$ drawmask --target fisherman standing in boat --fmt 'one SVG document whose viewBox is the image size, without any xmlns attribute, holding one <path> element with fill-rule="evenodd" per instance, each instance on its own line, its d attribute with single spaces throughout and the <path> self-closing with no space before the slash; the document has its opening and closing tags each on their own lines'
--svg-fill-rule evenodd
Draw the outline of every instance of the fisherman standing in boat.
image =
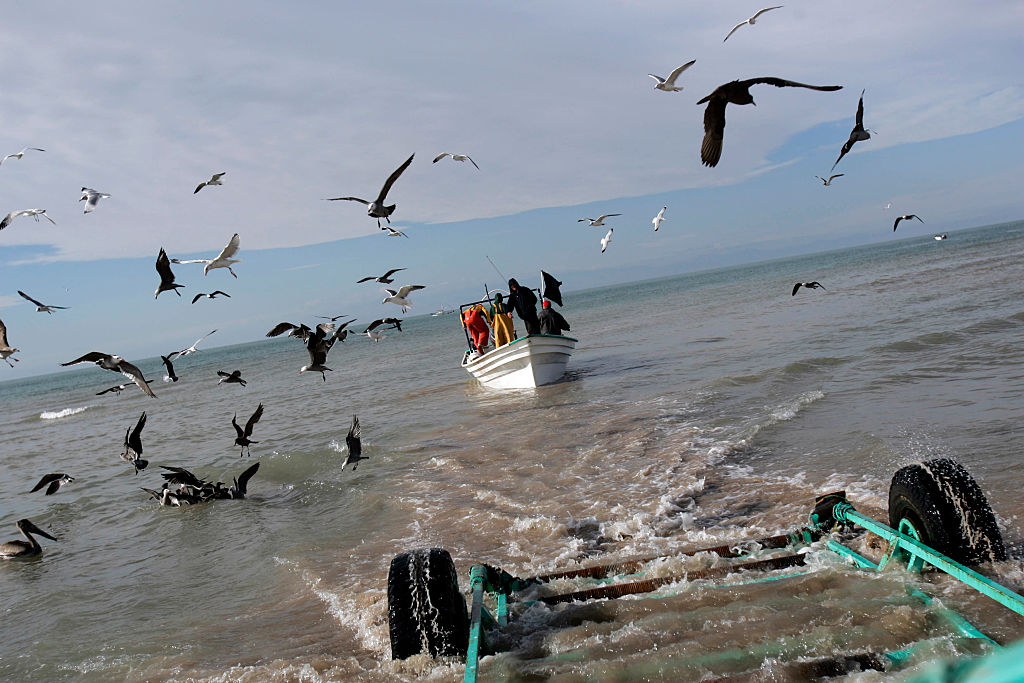
<svg viewBox="0 0 1024 683">
<path fill-rule="evenodd" d="M 464 326 L 468 328 L 471 336 L 473 345 L 479 354 L 483 354 L 487 345 L 489 336 L 489 331 L 485 317 L 485 312 L 482 305 L 476 304 L 464 311 L 462 321 Z"/>
<path fill-rule="evenodd" d="M 520 286 L 516 279 L 512 278 L 508 282 L 510 292 L 509 303 L 523 321 L 528 335 L 540 333 L 536 309 L 537 297 L 530 289 Z"/>
<path fill-rule="evenodd" d="M 516 338 L 513 324 L 511 311 L 508 305 L 503 300 L 503 295 L 499 292 L 495 293 L 493 302 L 487 309 L 488 318 L 493 332 L 495 347 L 500 347 L 510 342 Z"/>
<path fill-rule="evenodd" d="M 541 334 L 547 334 L 551 335 L 562 336 L 562 330 L 570 330 L 570 326 L 561 314 L 552 308 L 549 301 L 545 299 L 542 304 L 542 310 L 539 316 L 539 328 Z"/>
</svg>

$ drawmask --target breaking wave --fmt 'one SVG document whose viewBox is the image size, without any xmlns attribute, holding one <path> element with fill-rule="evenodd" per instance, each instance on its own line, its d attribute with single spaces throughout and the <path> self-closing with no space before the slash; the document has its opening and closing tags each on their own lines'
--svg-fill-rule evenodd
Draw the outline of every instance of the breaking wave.
<svg viewBox="0 0 1024 683">
<path fill-rule="evenodd" d="M 90 406 L 80 406 L 82 407 L 68 408 L 58 411 L 46 411 L 41 413 L 39 418 L 45 420 L 62 418 L 80 413 L 88 409 Z"/>
</svg>

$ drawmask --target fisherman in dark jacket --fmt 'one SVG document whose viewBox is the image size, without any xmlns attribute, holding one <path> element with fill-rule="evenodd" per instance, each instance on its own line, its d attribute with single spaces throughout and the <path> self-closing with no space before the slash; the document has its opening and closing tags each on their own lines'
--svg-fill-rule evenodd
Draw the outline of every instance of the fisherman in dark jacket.
<svg viewBox="0 0 1024 683">
<path fill-rule="evenodd" d="M 570 330 L 569 324 L 560 313 L 550 307 L 550 302 L 545 299 L 542 305 L 542 310 L 539 316 L 539 328 L 541 334 L 558 335 L 562 335 L 562 330 Z"/>
<path fill-rule="evenodd" d="M 516 279 L 512 278 L 508 282 L 510 292 L 509 303 L 523 321 L 525 326 L 527 335 L 540 333 L 536 309 L 537 297 L 530 289 L 520 286 Z"/>
</svg>

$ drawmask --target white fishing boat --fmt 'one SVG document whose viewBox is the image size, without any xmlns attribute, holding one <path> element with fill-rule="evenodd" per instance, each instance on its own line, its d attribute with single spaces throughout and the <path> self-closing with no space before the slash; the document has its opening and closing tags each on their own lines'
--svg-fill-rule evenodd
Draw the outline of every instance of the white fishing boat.
<svg viewBox="0 0 1024 683">
<path fill-rule="evenodd" d="M 518 389 L 531 388 L 555 382 L 564 375 L 568 360 L 578 340 L 574 338 L 558 335 L 537 334 L 519 338 L 503 346 L 488 351 L 482 355 L 474 351 L 466 351 L 461 364 L 470 374 L 485 386 L 502 389 Z"/>
<path fill-rule="evenodd" d="M 455 312 L 455 309 L 450 308 L 446 308 L 443 306 L 439 309 L 430 315 L 433 317 L 438 317 L 444 315 L 450 314 Z"/>
</svg>

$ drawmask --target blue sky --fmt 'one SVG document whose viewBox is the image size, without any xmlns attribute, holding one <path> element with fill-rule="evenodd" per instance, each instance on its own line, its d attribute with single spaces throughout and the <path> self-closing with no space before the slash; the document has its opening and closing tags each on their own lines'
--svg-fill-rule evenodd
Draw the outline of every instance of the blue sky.
<svg viewBox="0 0 1024 683">
<path fill-rule="evenodd" d="M 22 360 L 15 370 L 0 364 L 0 379 L 46 372 L 90 349 L 141 359 L 184 346 L 216 326 L 210 346 L 254 340 L 281 319 L 308 323 L 317 314 L 353 313 L 365 321 L 393 312 L 378 284 L 354 284 L 361 277 L 407 266 L 397 284 L 423 284 L 413 314 L 455 304 L 497 280 L 486 254 L 507 274 L 529 279 L 541 268 L 557 274 L 569 289 L 1024 218 L 1019 151 L 1024 148 L 1023 2 L 990 2 L 981 10 L 958 2 L 904 3 L 789 3 L 721 42 L 731 27 L 760 8 L 733 0 L 711 3 L 646 2 L 216 3 L 16 3 L 5 9 L 5 40 L 0 46 L 0 77 L 5 85 L 0 155 L 42 146 L 0 166 L 0 212 L 44 207 L 57 225 L 20 218 L 0 233 L 0 315 Z M 756 86 L 756 106 L 729 106 L 722 162 L 713 170 L 699 164 L 703 109 L 696 101 L 729 80 L 768 75 L 845 88 L 835 93 Z M 213 257 L 236 231 L 243 238 L 238 281 L 221 269 L 204 278 L 200 266 L 175 266 L 185 299 L 166 293 L 154 302 L 156 252 L 163 246 L 173 258 Z M 338 195 L 374 196 L 387 175 L 414 151 L 417 158 L 388 195 L 399 206 L 393 220 L 410 238 L 385 238 L 358 203 L 320 201 Z M 856 145 L 835 170 L 846 174 L 827 189 L 812 176 L 827 174 L 851 128 L 861 89 L 872 139 Z M 648 73 L 664 74 L 694 58 L 680 93 L 654 92 Z M 604 229 L 577 223 L 578 217 L 620 212 L 609 251 L 599 252 Z M 87 216 L 78 201 L 83 184 L 113 195 Z M 36 313 L 17 291 L 72 309 L 52 316 Z M 429 161 L 441 151 L 469 153 L 482 170 L 465 163 Z M 918 213 L 927 223 L 904 224 L 893 236 L 891 222 L 899 213 Z M 194 293 L 220 288 L 233 297 L 189 304 Z M 225 184 L 193 194 L 196 184 L 223 170 Z M 667 220 L 656 235 L 649 221 L 664 204 Z"/>
</svg>

